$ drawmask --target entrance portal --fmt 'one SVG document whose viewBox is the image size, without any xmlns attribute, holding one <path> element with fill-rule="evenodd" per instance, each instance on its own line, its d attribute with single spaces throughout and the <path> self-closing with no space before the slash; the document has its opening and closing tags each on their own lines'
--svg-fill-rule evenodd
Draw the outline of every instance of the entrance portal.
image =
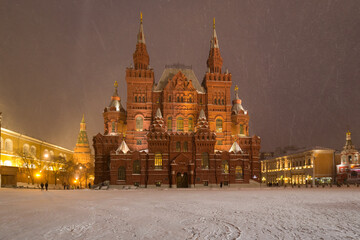
<svg viewBox="0 0 360 240">
<path fill-rule="evenodd" d="M 188 177 L 187 173 L 183 173 L 183 174 L 179 172 L 177 174 L 177 188 L 188 188 Z"/>
</svg>

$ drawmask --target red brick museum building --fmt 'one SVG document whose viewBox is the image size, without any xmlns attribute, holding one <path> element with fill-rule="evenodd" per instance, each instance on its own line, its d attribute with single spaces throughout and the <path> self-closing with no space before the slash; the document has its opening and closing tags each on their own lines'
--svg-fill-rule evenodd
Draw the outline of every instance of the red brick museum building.
<svg viewBox="0 0 360 240">
<path fill-rule="evenodd" d="M 95 185 L 109 179 L 111 185 L 120 185 L 148 187 L 153 186 L 176 187 L 224 186 L 234 186 L 238 184 L 249 183 L 249 179 L 260 180 L 260 164 L 259 160 L 260 142 L 260 136 L 249 137 L 249 114 L 242 106 L 235 87 L 235 99 L 231 101 L 232 74 L 227 71 L 223 72 L 222 67 L 223 60 L 220 53 L 219 45 L 214 23 L 209 54 L 207 61 L 208 69 L 204 76 L 201 85 L 192 69 L 183 65 L 176 65 L 166 66 L 161 77 L 156 83 L 153 69 L 149 67 L 149 56 L 146 45 L 143 24 L 141 19 L 137 40 L 136 49 L 133 55 L 133 66 L 126 69 L 127 97 L 125 110 L 122 105 L 117 89 L 117 82 L 109 106 L 105 107 L 103 114 L 104 122 L 104 134 L 97 134 L 93 139 L 95 154 Z"/>
</svg>

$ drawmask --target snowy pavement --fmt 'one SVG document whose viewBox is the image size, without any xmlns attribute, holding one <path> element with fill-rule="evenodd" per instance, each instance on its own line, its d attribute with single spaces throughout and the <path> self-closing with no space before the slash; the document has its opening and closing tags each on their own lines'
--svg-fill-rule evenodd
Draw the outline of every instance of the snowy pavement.
<svg viewBox="0 0 360 240">
<path fill-rule="evenodd" d="M 344 239 L 360 239 L 360 188 L 333 188 L 294 189 L 290 188 L 236 189 L 161 189 L 113 190 L 104 191 L 86 190 L 55 190 L 46 192 L 38 190 L 0 189 L 0 239 L 185 239 Z"/>
</svg>

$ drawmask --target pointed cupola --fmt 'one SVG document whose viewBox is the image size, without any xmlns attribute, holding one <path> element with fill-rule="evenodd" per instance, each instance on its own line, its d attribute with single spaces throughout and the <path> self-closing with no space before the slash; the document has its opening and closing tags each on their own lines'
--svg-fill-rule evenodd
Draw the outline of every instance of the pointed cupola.
<svg viewBox="0 0 360 240">
<path fill-rule="evenodd" d="M 164 120 L 162 116 L 162 114 L 160 108 L 158 108 L 155 115 L 154 119 L 150 127 L 150 131 L 153 132 L 164 132 L 166 131 L 165 128 Z"/>
<path fill-rule="evenodd" d="M 213 20 L 213 32 L 212 37 L 210 43 L 210 47 L 209 56 L 207 62 L 207 66 L 211 74 L 212 73 L 221 73 L 222 63 L 223 65 L 223 60 L 220 54 L 219 44 L 216 32 L 215 25 L 215 17 Z"/>
<path fill-rule="evenodd" d="M 149 63 L 149 56 L 146 48 L 145 37 L 143 27 L 143 22 L 142 13 L 140 13 L 140 26 L 139 31 L 137 36 L 137 40 L 136 49 L 133 55 L 133 58 L 135 69 L 148 69 Z"/>
<path fill-rule="evenodd" d="M 204 130 L 209 131 L 209 124 L 206 118 L 206 117 L 205 113 L 203 109 L 201 109 L 200 112 L 196 128 L 198 132 L 199 131 L 203 131 Z"/>
</svg>

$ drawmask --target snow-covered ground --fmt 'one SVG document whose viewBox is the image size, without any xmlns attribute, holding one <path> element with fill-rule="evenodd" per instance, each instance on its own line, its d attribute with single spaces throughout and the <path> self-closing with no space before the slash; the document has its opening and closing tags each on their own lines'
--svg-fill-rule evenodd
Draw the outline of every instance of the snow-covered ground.
<svg viewBox="0 0 360 240">
<path fill-rule="evenodd" d="M 96 191 L 92 190 L 55 190 L 51 191 L 6 189 L 0 189 L 0 239 L 327 239 L 360 239 L 360 188 L 331 188 L 295 189 L 290 188 L 236 189 L 149 189 Z"/>
</svg>

